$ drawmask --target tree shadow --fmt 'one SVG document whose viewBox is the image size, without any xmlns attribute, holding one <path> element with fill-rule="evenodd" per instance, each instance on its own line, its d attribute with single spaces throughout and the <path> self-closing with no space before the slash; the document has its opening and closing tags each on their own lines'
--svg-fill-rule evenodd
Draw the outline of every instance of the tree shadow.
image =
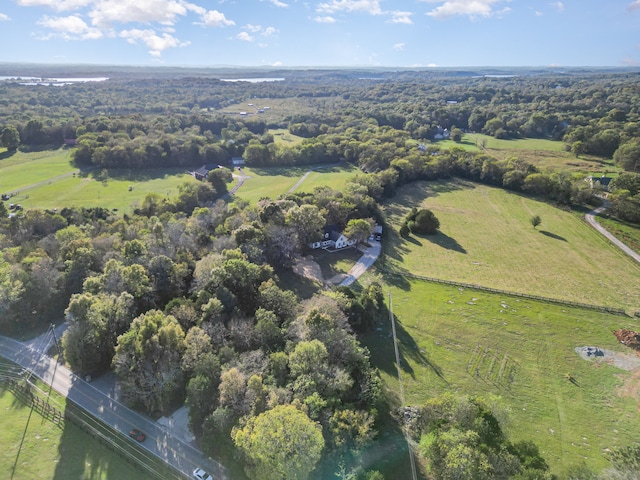
<svg viewBox="0 0 640 480">
<path fill-rule="evenodd" d="M 399 317 L 395 316 L 396 335 L 400 360 L 401 375 L 408 375 L 415 380 L 415 372 L 410 363 L 425 365 L 445 384 L 450 384 L 445 378 L 442 368 L 429 359 L 425 351 L 421 350 L 409 332 L 407 331 Z M 395 377 L 397 374 L 397 368 L 394 349 L 392 328 L 389 322 L 385 322 L 385 324 L 377 329 L 375 333 L 367 336 L 364 340 L 371 351 L 375 351 L 375 355 L 370 359 L 373 366 Z"/>
<path fill-rule="evenodd" d="M 106 168 L 102 169 L 98 167 L 83 171 L 81 175 L 89 176 L 93 178 L 102 181 L 103 169 L 107 172 L 106 180 L 112 179 L 122 181 L 141 182 L 167 178 L 181 174 L 187 179 L 186 168 L 175 167 L 171 167 L 152 169 L 112 169 Z"/>
<path fill-rule="evenodd" d="M 17 150 L 7 150 L 7 151 L 0 153 L 0 160 L 3 160 L 11 157 L 16 154 Z"/>
<path fill-rule="evenodd" d="M 543 230 L 539 230 L 540 233 L 548 237 L 558 240 L 562 241 L 567 242 L 567 239 L 559 235 Z"/>
<path fill-rule="evenodd" d="M 445 234 L 438 230 L 438 233 L 434 235 L 425 235 L 419 237 L 429 240 L 430 242 L 443 248 L 465 254 L 467 253 L 466 249 L 459 244 L 455 239 Z"/>
</svg>

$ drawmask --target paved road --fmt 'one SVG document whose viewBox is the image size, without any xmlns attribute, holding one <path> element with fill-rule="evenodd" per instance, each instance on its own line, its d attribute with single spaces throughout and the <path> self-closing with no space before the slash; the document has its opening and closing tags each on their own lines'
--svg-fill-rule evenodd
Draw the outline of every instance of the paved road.
<svg viewBox="0 0 640 480">
<path fill-rule="evenodd" d="M 152 453 L 188 476 L 197 466 L 207 470 L 218 480 L 227 480 L 228 478 L 223 466 L 216 462 L 207 458 L 197 449 L 183 441 L 166 428 L 151 419 L 132 410 L 92 386 L 55 361 L 32 346 L 17 341 L 0 335 L 0 355 L 30 370 L 46 384 L 50 384 L 53 377 L 53 388 L 95 417 L 127 435 L 131 428 L 137 428 L 145 432 L 147 439 L 141 445 Z"/>
<path fill-rule="evenodd" d="M 349 286 L 356 280 L 370 267 L 375 263 L 381 251 L 381 242 L 373 240 L 369 247 L 362 248 L 363 254 L 354 266 L 349 271 L 347 277 L 338 286 Z"/>
<path fill-rule="evenodd" d="M 597 221 L 595 217 L 607 209 L 608 204 L 606 202 L 604 205 L 586 214 L 585 218 L 587 222 L 616 246 L 640 264 L 640 254 L 636 252 L 622 242 L 609 232 L 601 225 Z"/>
</svg>

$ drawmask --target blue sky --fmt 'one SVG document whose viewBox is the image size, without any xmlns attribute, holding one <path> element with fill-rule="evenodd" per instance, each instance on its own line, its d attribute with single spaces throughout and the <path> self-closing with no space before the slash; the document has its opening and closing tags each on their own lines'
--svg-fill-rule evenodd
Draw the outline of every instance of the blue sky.
<svg viewBox="0 0 640 480">
<path fill-rule="evenodd" d="M 388 66 L 392 67 L 519 66 L 640 66 L 640 0 L 305 0 L 0 0 L 0 41 L 3 46 L 0 62 L 87 63 L 95 64 L 208 66 L 223 65 L 252 66 Z"/>
</svg>

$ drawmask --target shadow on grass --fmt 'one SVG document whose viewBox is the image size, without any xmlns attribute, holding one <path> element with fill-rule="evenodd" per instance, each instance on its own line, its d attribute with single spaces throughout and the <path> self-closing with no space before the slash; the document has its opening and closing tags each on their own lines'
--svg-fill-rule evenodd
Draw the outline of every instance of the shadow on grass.
<svg viewBox="0 0 640 480">
<path fill-rule="evenodd" d="M 18 151 L 16 150 L 7 150 L 7 151 L 0 153 L 0 160 L 3 160 L 11 157 Z"/>
<path fill-rule="evenodd" d="M 421 236 L 421 238 L 424 238 L 430 241 L 430 242 L 443 248 L 465 254 L 467 253 L 466 249 L 459 244 L 455 239 L 439 231 L 436 235 L 429 235 Z"/>
<path fill-rule="evenodd" d="M 563 237 L 559 235 L 544 230 L 540 230 L 539 232 L 544 235 L 551 238 L 562 241 L 567 242 L 566 238 Z"/>
<path fill-rule="evenodd" d="M 430 360 L 425 352 L 421 350 L 411 335 L 405 328 L 400 318 L 395 315 L 396 335 L 400 360 L 401 374 L 410 376 L 415 380 L 415 372 L 410 363 L 421 364 L 426 366 L 443 382 L 448 385 L 441 367 Z M 392 329 L 389 321 L 384 326 L 375 333 L 368 336 L 363 340 L 370 350 L 375 352 L 371 359 L 371 362 L 373 366 L 395 377 L 397 374 L 397 370 L 393 340 Z"/>
</svg>

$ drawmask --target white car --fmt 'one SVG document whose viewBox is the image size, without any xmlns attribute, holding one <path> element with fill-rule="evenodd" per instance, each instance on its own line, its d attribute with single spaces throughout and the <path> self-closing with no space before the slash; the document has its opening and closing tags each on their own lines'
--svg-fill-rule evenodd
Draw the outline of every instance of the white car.
<svg viewBox="0 0 640 480">
<path fill-rule="evenodd" d="M 195 479 L 202 480 L 214 480 L 212 476 L 201 468 L 196 468 L 193 472 L 193 476 Z"/>
</svg>

